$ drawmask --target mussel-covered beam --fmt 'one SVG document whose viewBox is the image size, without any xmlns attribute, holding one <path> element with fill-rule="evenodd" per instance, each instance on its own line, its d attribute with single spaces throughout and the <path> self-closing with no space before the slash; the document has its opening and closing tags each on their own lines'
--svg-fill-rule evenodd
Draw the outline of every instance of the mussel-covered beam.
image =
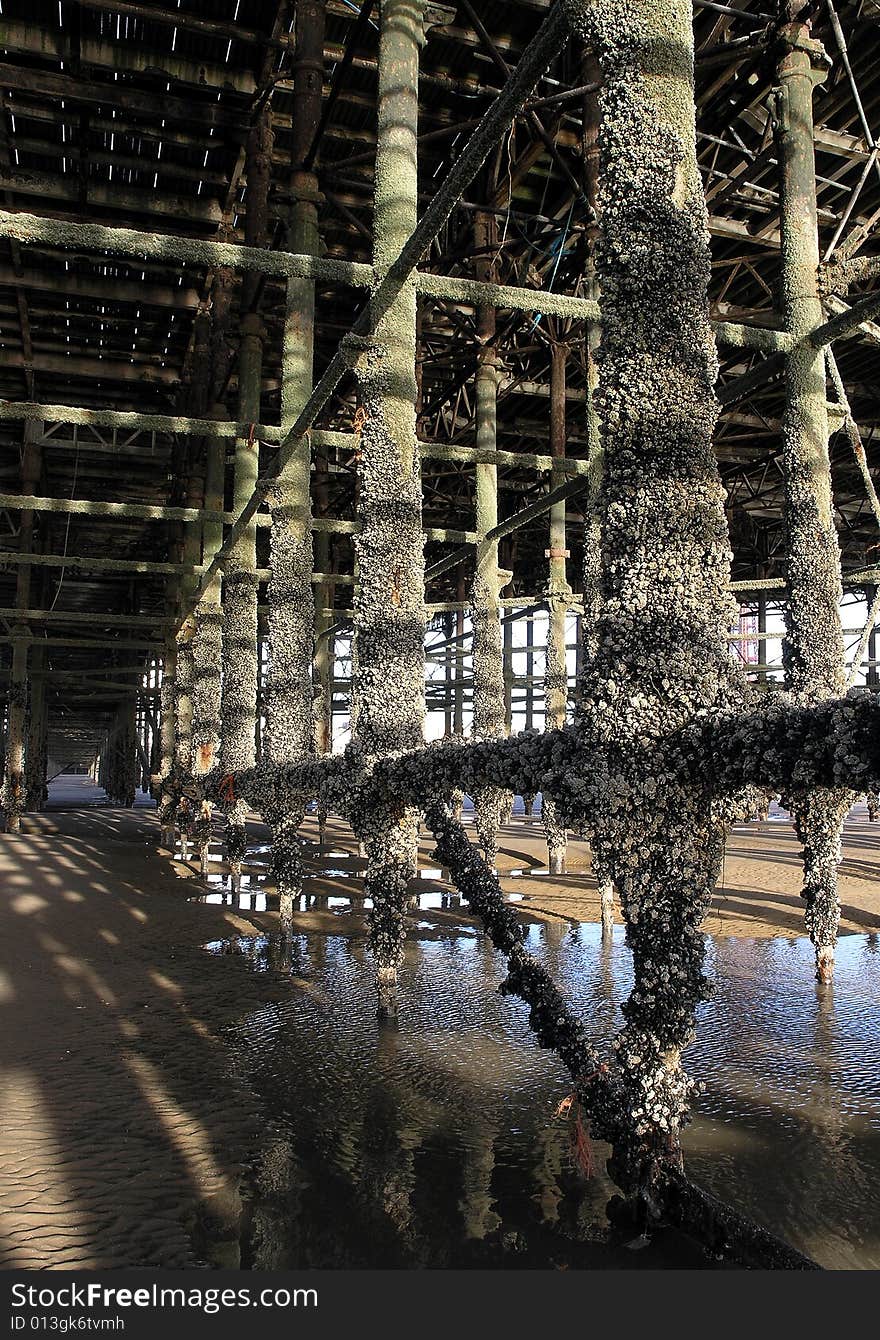
<svg viewBox="0 0 880 1340">
<path fill-rule="evenodd" d="M 372 266 L 354 262 L 292 254 L 258 245 L 252 246 L 190 238 L 178 235 L 46 218 L 38 215 L 0 211 L 0 235 L 25 243 L 37 242 L 80 252 L 107 252 L 132 258 L 172 262 L 211 268 L 219 265 L 281 277 L 299 277 L 369 287 L 373 277 Z"/>
<path fill-rule="evenodd" d="M 154 259 L 205 267 L 226 266 L 270 276 L 308 278 L 363 288 L 375 283 L 372 265 L 304 254 L 103 225 L 78 223 L 29 214 L 0 211 L 0 234 L 22 242 L 38 242 L 79 251 L 108 252 L 137 259 Z M 593 322 L 602 320 L 597 301 L 550 291 L 495 284 L 482 280 L 416 271 L 416 291 L 441 299 Z M 442 209 L 455 203 L 452 193 L 467 185 L 467 173 L 478 170 L 478 154 L 491 148 L 488 132 L 473 139 L 475 145 L 457 161 L 451 185 L 441 189 L 421 223 L 415 245 L 407 248 L 413 270 L 432 237 L 430 229 L 442 226 Z M 712 323 L 720 343 L 771 353 L 789 347 L 786 332 L 723 320 Z M 876 311 L 878 299 L 867 299 L 828 324 L 828 331 L 816 331 L 816 338 L 826 341 L 841 333 L 849 333 Z M 514 75 L 505 105 L 513 105 L 536 62 L 530 60 Z M 493 107 L 484 119 L 499 135 L 501 114 Z M 337 380 L 344 370 L 344 360 L 333 370 Z"/>
</svg>

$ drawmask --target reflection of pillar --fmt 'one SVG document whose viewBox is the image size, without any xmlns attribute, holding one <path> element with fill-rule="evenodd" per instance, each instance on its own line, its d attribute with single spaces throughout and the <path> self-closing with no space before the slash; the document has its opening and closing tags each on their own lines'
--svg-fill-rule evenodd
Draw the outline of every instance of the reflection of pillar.
<svg viewBox="0 0 880 1340">
<path fill-rule="evenodd" d="M 397 1056 L 398 1038 L 396 1028 L 386 1025 L 378 1031 L 375 1071 L 383 1080 L 370 1086 L 363 1110 L 364 1135 L 361 1141 L 361 1186 L 371 1208 L 377 1212 L 378 1225 L 390 1231 L 392 1244 L 408 1255 L 413 1251 L 415 1233 L 413 1195 L 415 1184 L 415 1156 L 424 1139 L 423 1123 L 417 1120 L 413 1092 L 393 1082 L 391 1078 L 400 1067 Z"/>
<path fill-rule="evenodd" d="M 473 737 L 478 740 L 496 739 L 505 735 L 503 660 L 500 615 L 500 587 L 498 541 L 485 538 L 498 524 L 497 466 L 494 459 L 481 459 L 481 453 L 494 454 L 497 448 L 496 429 L 498 372 L 494 345 L 495 309 L 484 305 L 477 312 L 478 351 L 475 384 L 476 447 L 478 455 L 475 467 L 476 558 L 472 597 L 473 647 Z M 503 793 L 499 787 L 481 787 L 475 797 L 475 824 L 487 863 L 494 868 L 497 861 L 497 836 L 503 803 Z M 496 242 L 495 217 L 478 214 L 475 226 L 475 243 L 482 253 Z M 492 278 L 493 265 L 487 256 L 478 262 L 477 277 L 483 280 Z"/>
<path fill-rule="evenodd" d="M 566 503 L 563 499 L 550 508 L 547 599 L 548 611 L 545 681 L 545 723 L 548 730 L 561 729 L 566 723 L 567 696 L 566 615 L 571 592 L 566 574 Z M 564 465 L 566 442 L 566 371 L 567 347 L 555 341 L 551 346 L 550 391 L 550 445 L 553 464 L 551 487 L 556 488 L 565 481 Z M 544 797 L 542 813 L 548 852 L 548 867 L 551 873 L 561 873 L 565 865 L 566 842 L 565 830 L 559 821 L 552 797 Z"/>
<path fill-rule="evenodd" d="M 375 334 L 358 366 L 364 416 L 359 464 L 359 531 L 354 542 L 360 571 L 354 606 L 358 686 L 358 740 L 368 755 L 379 755 L 422 744 L 425 706 L 424 677 L 424 567 L 419 453 L 416 440 L 416 294 L 414 277 L 410 274 L 385 312 L 376 312 Z M 374 263 L 378 279 L 385 274 L 413 231 L 417 220 L 417 148 L 419 48 L 423 38 L 421 0 L 384 0 L 381 6 L 378 83 L 378 115 L 374 202 Z M 366 891 L 373 900 L 369 934 L 377 963 L 380 1013 L 396 1014 L 396 971 L 402 959 L 407 882 L 416 869 L 416 814 L 372 807 L 353 821 L 367 852 Z"/>
<path fill-rule="evenodd" d="M 462 1194 L 459 1203 L 466 1238 L 483 1240 L 501 1225 L 501 1219 L 494 1209 L 495 1202 L 492 1192 L 492 1181 L 495 1165 L 494 1143 L 497 1132 L 495 1125 L 476 1116 L 469 1123 L 463 1138 L 461 1169 Z"/>
<path fill-rule="evenodd" d="M 559 1218 L 559 1208 L 564 1193 L 561 1183 L 564 1162 L 570 1137 L 567 1124 L 560 1121 L 543 1127 L 535 1133 L 531 1171 L 535 1186 L 533 1198 L 539 1206 L 542 1222 L 555 1225 Z"/>
<path fill-rule="evenodd" d="M 819 253 L 812 101 L 814 86 L 824 77 L 825 57 L 821 44 L 810 40 L 808 24 L 793 23 L 780 30 L 784 50 L 778 65 L 777 116 L 781 201 L 781 254 L 780 293 L 786 328 L 795 341 L 786 359 L 786 401 L 783 422 L 783 458 L 785 489 L 785 516 L 789 547 L 787 569 L 789 587 L 784 660 L 788 685 L 801 701 L 813 703 L 841 694 L 845 684 L 844 651 L 840 612 L 842 594 L 839 547 L 834 523 L 828 445 L 828 422 L 823 351 L 812 346 L 807 337 L 824 320 L 817 279 Z M 837 788 L 785 797 L 804 849 L 805 922 L 816 951 L 816 973 L 820 981 L 831 980 L 839 916 L 837 881 L 842 823 L 853 796 Z"/>
</svg>

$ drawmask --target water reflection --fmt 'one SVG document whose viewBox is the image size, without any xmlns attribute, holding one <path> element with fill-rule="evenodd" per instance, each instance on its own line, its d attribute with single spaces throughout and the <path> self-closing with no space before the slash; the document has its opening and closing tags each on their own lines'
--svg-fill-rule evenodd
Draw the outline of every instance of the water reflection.
<svg viewBox="0 0 880 1340">
<path fill-rule="evenodd" d="M 472 927 L 416 922 L 410 932 L 401 984 L 400 1028 L 377 1028 L 370 965 L 363 936 L 310 933 L 215 942 L 212 951 L 244 953 L 256 971 L 285 971 L 290 993 L 239 1022 L 229 1037 L 237 1065 L 263 1099 L 274 1125 L 253 1169 L 245 1256 L 254 1266 L 630 1265 L 635 1253 L 604 1246 L 604 1206 L 609 1194 L 602 1147 L 594 1150 L 594 1175 L 587 1181 L 571 1156 L 571 1121 L 553 1115 L 571 1085 L 559 1062 L 535 1046 L 523 1004 L 498 994 L 502 962 Z M 817 991 L 811 980 L 812 949 L 807 941 L 724 939 L 710 944 L 709 966 L 716 996 L 701 1008 L 698 1040 L 688 1053 L 689 1067 L 706 1086 L 686 1139 L 690 1169 L 699 1181 L 829 1267 L 880 1267 L 880 1239 L 875 1190 L 880 1169 L 879 959 L 875 936 L 841 940 L 834 991 Z M 555 924 L 529 927 L 529 946 L 550 968 L 596 1038 L 608 1038 L 620 1022 L 619 1004 L 630 988 L 630 962 L 620 929 L 603 945 L 599 926 Z M 638 1265 L 694 1264 L 692 1249 L 668 1236 L 639 1255 Z"/>
</svg>

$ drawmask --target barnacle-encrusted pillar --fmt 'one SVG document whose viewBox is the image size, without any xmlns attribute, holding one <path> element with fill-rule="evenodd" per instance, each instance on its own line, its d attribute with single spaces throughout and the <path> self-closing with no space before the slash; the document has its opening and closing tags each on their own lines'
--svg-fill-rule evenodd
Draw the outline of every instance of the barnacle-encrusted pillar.
<svg viewBox="0 0 880 1340">
<path fill-rule="evenodd" d="M 213 803 L 204 794 L 204 779 L 216 766 L 220 740 L 220 715 L 223 614 L 221 604 L 221 579 L 217 573 L 195 612 L 195 630 L 192 640 L 192 701 L 193 705 L 191 770 L 196 786 L 195 845 L 202 875 L 208 875 Z M 221 513 L 224 509 L 226 439 L 213 437 L 206 441 L 205 511 Z M 202 527 L 202 563 L 208 566 L 221 546 L 223 539 L 223 522 L 204 521 Z"/>
<path fill-rule="evenodd" d="M 256 523 L 250 523 L 228 556 L 223 577 L 223 676 L 221 706 L 221 765 L 225 775 L 254 767 L 258 676 L 256 534 Z M 251 424 L 259 423 L 264 327 L 258 315 L 249 312 L 242 320 L 239 354 L 239 392 L 238 419 Z M 253 494 L 259 472 L 259 444 L 251 433 L 248 437 L 237 439 L 234 458 L 233 511 L 237 516 Z M 239 889 L 246 842 L 244 801 L 231 795 L 226 803 L 227 825 L 227 853 L 233 890 Z"/>
<path fill-rule="evenodd" d="M 192 769 L 193 699 L 194 670 L 192 640 L 196 629 L 195 614 L 189 613 L 178 624 L 175 642 L 174 706 L 175 719 L 174 734 L 174 764 L 170 783 L 172 823 L 176 824 L 180 840 L 182 859 L 187 860 L 195 819 L 191 781 Z M 183 528 L 181 556 L 184 563 L 195 566 L 199 561 L 201 550 L 201 534 L 197 526 L 187 523 Z M 195 508 L 201 505 L 203 498 L 202 481 L 192 474 L 187 485 L 186 498 L 188 506 Z M 188 576 L 181 580 L 178 591 L 182 609 L 186 609 L 196 583 L 196 578 Z"/>
<path fill-rule="evenodd" d="M 29 648 L 32 642 L 32 635 L 27 621 L 12 624 L 12 660 L 8 702 L 8 728 L 3 782 L 1 799 L 6 831 L 20 832 L 20 820 L 27 803 L 25 772 L 27 736 L 29 671 Z M 25 495 L 35 493 L 41 470 L 41 452 L 37 441 L 43 425 L 31 420 L 25 426 L 21 464 L 22 491 Z M 31 566 L 23 562 L 17 568 L 15 604 L 17 610 L 26 610 L 30 604 Z M 21 511 L 19 526 L 19 553 L 26 554 L 33 551 L 35 511 Z"/>
<path fill-rule="evenodd" d="M 419 455 L 416 439 L 416 289 L 411 275 L 387 311 L 380 315 L 359 370 L 364 421 L 359 464 L 359 531 L 354 544 L 360 572 L 354 600 L 354 623 L 357 648 L 357 739 L 366 756 L 373 757 L 421 745 L 425 708 L 424 673 L 424 566 Z M 423 39 L 423 0 L 381 0 L 377 138 L 374 203 L 374 263 L 379 279 L 388 269 L 417 224 L 417 140 L 419 48 Z M 374 901 L 369 934 L 377 965 L 380 1014 L 395 1014 L 397 972 L 402 956 L 407 885 L 416 868 L 416 813 L 388 801 L 378 812 L 374 806 L 359 807 L 355 799 L 353 824 L 367 851 L 366 894 Z"/>
<path fill-rule="evenodd" d="M 175 636 L 169 636 L 165 642 L 160 693 L 160 782 L 158 802 L 161 842 L 166 849 L 174 852 L 174 799 L 172 779 L 176 754 L 176 676 L 177 645 Z M 176 599 L 173 590 L 169 592 L 168 610 L 176 609 Z"/>
<path fill-rule="evenodd" d="M 30 811 L 41 811 L 44 805 L 47 767 L 47 738 L 48 734 L 47 701 L 45 673 L 47 668 L 46 647 L 37 639 L 31 643 L 31 662 L 29 670 L 30 690 L 30 702 L 25 767 L 26 802 Z"/>
<path fill-rule="evenodd" d="M 477 538 L 474 577 L 471 595 L 473 632 L 473 737 L 479 741 L 505 736 L 504 689 L 498 540 L 485 538 L 498 523 L 497 466 L 494 459 L 482 459 L 478 453 L 475 468 L 475 517 Z M 483 305 L 477 312 L 478 349 L 475 382 L 476 451 L 494 455 L 497 448 L 497 392 L 499 373 L 494 343 L 495 308 Z M 480 788 L 474 798 L 476 828 L 487 863 L 494 868 L 497 862 L 497 837 L 506 795 L 501 788 L 489 786 Z M 478 214 L 475 224 L 475 244 L 483 254 L 478 259 L 477 278 L 491 280 L 493 267 L 485 251 L 497 240 L 494 218 Z"/>
<path fill-rule="evenodd" d="M 32 640 L 30 630 L 25 624 L 13 624 L 12 629 L 12 670 L 8 698 L 8 723 L 2 796 L 2 803 L 6 832 L 20 832 L 20 819 L 26 803 L 24 774 L 28 689 L 27 671 L 29 646 Z M 29 570 L 22 565 L 21 571 Z"/>
<path fill-rule="evenodd" d="M 595 361 L 595 343 L 593 345 L 588 366 L 588 435 L 591 466 L 589 493 L 584 521 L 582 583 L 583 612 L 581 622 L 581 685 L 585 681 L 596 657 L 598 646 L 597 628 L 601 607 L 601 526 L 597 500 L 600 494 L 603 462 L 601 444 L 598 437 L 598 420 L 593 401 L 598 384 L 598 374 Z M 614 884 L 607 862 L 603 859 L 597 844 L 591 841 L 591 864 L 599 895 L 602 937 L 605 942 L 612 938 L 614 921 Z M 586 821 L 581 832 L 589 839 L 591 834 L 590 826 Z M 579 718 L 585 710 L 581 690 L 578 713 Z"/>
<path fill-rule="evenodd" d="M 598 384 L 598 368 L 596 358 L 599 342 L 598 326 L 592 325 L 587 330 L 587 426 L 590 481 L 584 520 L 582 573 L 581 664 L 579 700 L 582 709 L 583 684 L 596 656 L 598 648 L 597 631 L 602 599 L 601 582 L 601 525 L 599 505 L 603 467 L 603 454 L 600 433 L 600 425 L 595 400 Z M 614 886 L 611 874 L 596 845 L 591 842 L 591 865 L 599 893 L 602 937 L 607 942 L 613 936 L 614 914 Z M 598 297 L 598 287 L 593 283 L 592 297 Z M 584 826 L 585 835 L 589 836 L 588 825 Z"/>
<path fill-rule="evenodd" d="M 121 703 L 117 713 L 116 738 L 116 755 L 117 771 L 115 788 L 117 805 L 127 808 L 133 807 L 136 795 L 138 771 L 137 740 L 137 727 L 136 723 L 137 707 L 137 698 L 133 695 Z"/>
<path fill-rule="evenodd" d="M 795 343 L 786 360 L 786 400 L 783 435 L 789 598 L 786 608 L 787 633 L 783 653 L 788 687 L 801 702 L 814 703 L 843 693 L 845 683 L 845 664 L 840 612 L 842 594 L 839 547 L 833 518 L 824 353 L 807 342 L 807 335 L 824 320 L 818 288 L 819 255 L 812 103 L 814 86 L 823 79 L 826 66 L 822 45 L 810 39 L 808 24 L 794 23 L 782 28 L 776 111 L 780 166 L 782 262 L 780 280 L 782 314 Z M 842 789 L 813 791 L 784 797 L 804 849 L 805 922 L 816 951 L 817 976 L 821 982 L 832 979 L 839 915 L 837 880 L 842 822 L 855 796 Z"/>
<path fill-rule="evenodd" d="M 195 619 L 191 614 L 182 623 L 177 632 L 176 641 L 174 690 L 175 728 L 174 738 L 173 815 L 179 833 L 182 859 L 187 860 L 194 819 L 190 798 L 184 790 L 191 770 L 193 703 L 193 665 L 192 640 L 195 629 Z"/>
<path fill-rule="evenodd" d="M 743 690 L 725 640 L 734 609 L 729 592 L 729 544 L 712 437 L 718 407 L 712 390 L 717 368 L 708 312 L 709 255 L 705 203 L 696 160 L 692 14 L 689 0 L 564 0 L 570 15 L 595 53 L 601 70 L 600 191 L 601 240 L 597 252 L 597 275 L 604 307 L 596 404 L 603 446 L 601 585 L 604 599 L 598 623 L 598 648 L 585 680 L 584 745 L 597 753 L 595 771 L 582 777 L 595 851 L 621 893 L 635 977 L 617 1044 L 621 1078 L 619 1122 L 630 1138 L 617 1138 L 613 1176 L 651 1214 L 653 1179 L 660 1168 L 679 1159 L 679 1128 L 686 1118 L 691 1085 L 681 1066 L 680 1052 L 692 1037 L 695 1006 L 705 994 L 703 918 L 719 868 L 724 836 L 699 782 L 670 760 L 672 736 L 698 715 L 737 706 Z M 602 1118 L 594 1122 L 595 1135 L 613 1134 Z"/>
<path fill-rule="evenodd" d="M 312 666 L 314 649 L 315 611 L 311 582 L 313 563 L 310 485 L 310 440 L 301 437 L 270 493 L 269 661 L 266 716 L 266 754 L 271 764 L 291 763 L 306 756 L 315 745 L 312 705 Z M 317 4 L 297 5 L 291 193 L 293 200 L 288 229 L 288 247 L 296 253 L 319 255 L 318 184 L 315 174 L 304 169 L 319 121 L 323 83 L 324 6 Z M 285 433 L 293 425 L 312 388 L 315 314 L 315 291 L 311 280 L 288 279 L 283 347 L 281 422 Z M 303 816 L 303 804 L 270 797 L 264 811 L 272 827 L 274 877 L 278 891 L 282 933 L 291 934 L 294 902 L 302 890 L 301 845 L 298 832 Z"/>
<path fill-rule="evenodd" d="M 316 617 L 312 588 L 313 542 L 311 523 L 311 459 L 309 437 L 300 440 L 269 497 L 272 525 L 270 534 L 269 639 L 266 752 L 271 763 L 293 762 L 317 748 L 329 753 L 329 743 L 319 733 L 313 710 L 313 675 L 320 687 L 316 708 L 319 717 L 330 710 L 326 700 L 327 638 L 321 642 L 321 666 L 315 659 Z M 318 228 L 319 180 L 309 166 L 322 111 L 325 4 L 311 1 L 297 5 L 291 179 L 292 205 L 288 228 L 288 246 L 293 252 L 315 255 L 322 251 Z M 289 279 L 283 349 L 281 422 L 286 432 L 295 420 L 312 389 L 315 327 L 315 290 L 311 281 Z M 271 809 L 274 874 L 278 890 L 282 932 L 291 933 L 294 902 L 302 889 L 301 843 L 298 834 L 304 812 L 301 801 Z M 321 570 L 326 571 L 329 544 L 322 555 Z M 323 808 L 319 822 L 323 835 Z"/>
<path fill-rule="evenodd" d="M 548 583 L 547 588 L 548 624 L 545 670 L 545 723 L 548 730 L 560 729 L 565 725 L 568 695 L 566 643 L 566 619 L 571 590 L 567 580 L 566 561 L 568 554 L 566 546 L 566 501 L 562 500 L 551 506 L 549 520 Z M 551 473 L 551 489 L 565 483 L 564 465 L 566 442 L 566 374 L 567 346 L 555 340 L 551 346 L 550 389 L 550 445 L 554 468 Z M 566 833 L 551 796 L 543 796 L 542 815 L 548 851 L 548 867 L 551 873 L 560 873 L 565 869 Z"/>
</svg>

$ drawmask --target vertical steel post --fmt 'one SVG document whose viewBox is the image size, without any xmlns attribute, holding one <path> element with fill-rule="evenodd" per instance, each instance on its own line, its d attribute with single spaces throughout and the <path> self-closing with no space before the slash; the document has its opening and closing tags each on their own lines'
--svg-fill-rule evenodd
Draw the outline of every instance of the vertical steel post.
<svg viewBox="0 0 880 1340">
<path fill-rule="evenodd" d="M 455 624 L 453 612 L 448 612 L 443 616 L 444 639 L 445 643 L 444 654 L 444 736 L 451 736 L 453 732 L 453 691 L 455 670 L 454 649 L 453 641 Z"/>
<path fill-rule="evenodd" d="M 525 616 L 526 632 L 526 648 L 525 723 L 526 729 L 532 729 L 534 725 L 534 618 L 531 613 Z"/>
<path fill-rule="evenodd" d="M 819 249 L 812 100 L 814 88 L 824 77 L 827 61 L 821 44 L 811 39 L 806 23 L 792 23 L 781 28 L 776 101 L 776 124 L 780 166 L 781 312 L 794 343 L 786 359 L 786 402 L 783 423 L 783 454 L 789 590 L 783 658 L 788 686 L 800 700 L 811 704 L 842 693 L 846 679 L 840 609 L 842 594 L 839 547 L 834 523 L 828 444 L 829 432 L 823 350 L 814 348 L 806 338 L 824 319 L 818 288 Z M 853 798 L 844 790 L 819 790 L 785 798 L 804 848 L 804 889 L 807 928 L 816 950 L 816 972 L 820 981 L 832 980 L 839 911 L 837 881 L 842 823 Z"/>
<path fill-rule="evenodd" d="M 551 506 L 549 518 L 548 581 L 547 589 L 548 623 L 545 670 L 545 724 L 548 731 L 565 726 L 568 694 L 566 639 L 566 619 L 571 590 L 567 580 L 566 504 L 564 500 Z M 550 444 L 553 467 L 551 474 L 551 489 L 565 482 L 564 464 L 566 451 L 566 368 L 568 348 L 555 339 L 551 346 L 550 389 Z M 551 873 L 562 873 L 565 864 L 566 844 L 565 829 L 560 825 L 552 798 L 544 797 L 542 815 L 548 851 L 548 867 Z"/>
<path fill-rule="evenodd" d="M 485 538 L 498 523 L 498 486 L 496 461 L 479 458 L 481 452 L 494 453 L 497 447 L 497 392 L 499 373 L 494 343 L 496 320 L 494 307 L 482 306 L 477 309 L 478 354 L 475 381 L 475 419 L 477 458 L 475 468 L 475 526 L 477 538 L 472 594 L 473 654 L 472 734 L 477 741 L 499 738 L 505 735 L 503 659 L 498 541 Z M 497 862 L 497 836 L 502 817 L 505 793 L 499 787 L 484 787 L 474 799 L 476 827 L 487 863 L 494 868 Z M 491 280 L 495 269 L 488 251 L 497 240 L 494 216 L 477 214 L 473 235 L 478 250 L 477 279 Z"/>
<path fill-rule="evenodd" d="M 463 570 L 459 570 L 456 592 L 456 600 L 458 607 L 455 614 L 455 635 L 456 639 L 454 655 L 455 663 L 455 674 L 453 712 L 453 734 L 460 736 L 464 733 L 464 674 L 463 643 L 465 622 L 464 607 L 467 593 L 466 586 L 466 578 Z"/>
<path fill-rule="evenodd" d="M 766 667 L 767 657 L 766 653 L 767 647 L 766 633 L 767 629 L 767 604 L 766 597 L 759 596 L 757 602 L 757 625 L 759 648 L 758 653 L 759 663 L 762 667 L 757 674 L 757 682 L 766 688 L 767 682 L 767 672 Z"/>
</svg>

